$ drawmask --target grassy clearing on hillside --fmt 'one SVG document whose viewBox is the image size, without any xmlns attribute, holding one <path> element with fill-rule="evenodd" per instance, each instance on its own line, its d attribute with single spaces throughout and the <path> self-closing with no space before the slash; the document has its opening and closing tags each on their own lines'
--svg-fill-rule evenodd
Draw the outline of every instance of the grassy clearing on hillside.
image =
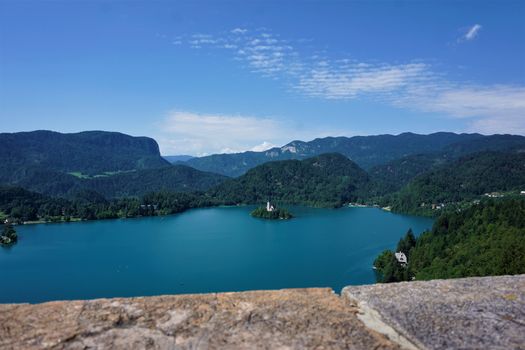
<svg viewBox="0 0 525 350">
<path fill-rule="evenodd" d="M 103 177 L 107 177 L 119 174 L 126 173 L 134 172 L 136 170 L 126 170 L 124 171 L 107 171 L 100 174 L 91 175 L 85 174 L 81 172 L 71 172 L 67 173 L 81 179 L 90 179 Z"/>
</svg>

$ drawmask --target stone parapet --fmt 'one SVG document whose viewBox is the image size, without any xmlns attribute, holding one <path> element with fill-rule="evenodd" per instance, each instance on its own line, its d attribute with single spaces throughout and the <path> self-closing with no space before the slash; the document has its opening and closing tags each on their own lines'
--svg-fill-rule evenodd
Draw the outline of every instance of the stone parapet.
<svg viewBox="0 0 525 350">
<path fill-rule="evenodd" d="M 103 299 L 80 301 L 60 301 L 37 304 L 0 304 L 0 349 L 459 349 L 525 349 L 525 275 L 515 276 L 490 277 L 345 287 L 340 296 L 325 288 L 299 289 L 227 293 Z"/>
</svg>

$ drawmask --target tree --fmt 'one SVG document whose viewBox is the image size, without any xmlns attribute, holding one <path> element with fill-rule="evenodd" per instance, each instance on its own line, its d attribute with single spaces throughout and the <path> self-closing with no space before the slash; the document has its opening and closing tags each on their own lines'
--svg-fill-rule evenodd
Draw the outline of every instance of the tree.
<svg viewBox="0 0 525 350">
<path fill-rule="evenodd" d="M 512 274 L 520 274 L 525 273 L 525 198 L 505 198 L 500 200 L 485 200 L 464 210 L 453 212 L 445 212 L 436 221 L 431 231 L 424 232 L 416 239 L 410 230 L 398 243 L 397 251 L 402 250 L 408 257 L 408 266 L 400 268 L 391 251 L 384 252 L 379 255 L 374 265 L 378 269 L 378 282 L 390 282 L 415 279 L 424 280 L 439 278 L 450 278 Z"/>
<path fill-rule="evenodd" d="M 407 231 L 407 232 L 404 238 L 401 238 L 397 246 L 397 247 L 396 251 L 405 253 L 408 257 L 408 253 L 409 254 L 411 249 L 416 245 L 416 239 L 414 234 L 411 228 Z"/>
<path fill-rule="evenodd" d="M 252 211 L 250 215 L 254 217 L 266 219 L 291 219 L 293 216 L 287 209 L 283 208 L 279 208 L 275 209 L 272 211 L 267 211 L 265 207 L 259 207 Z"/>
<path fill-rule="evenodd" d="M 4 226 L 2 234 L 0 236 L 0 244 L 8 245 L 13 244 L 17 242 L 18 238 L 16 231 L 11 223 L 7 222 Z"/>
</svg>

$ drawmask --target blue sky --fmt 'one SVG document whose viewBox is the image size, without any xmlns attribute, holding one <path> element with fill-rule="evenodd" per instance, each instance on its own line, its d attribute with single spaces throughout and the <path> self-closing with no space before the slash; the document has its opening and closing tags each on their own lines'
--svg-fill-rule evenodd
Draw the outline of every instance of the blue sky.
<svg viewBox="0 0 525 350">
<path fill-rule="evenodd" d="M 88 130 L 107 130 L 154 137 L 159 143 L 163 154 L 204 154 L 263 149 L 297 139 L 308 140 L 321 136 L 392 134 L 408 131 L 422 133 L 440 131 L 525 134 L 525 2 L 521 1 L 372 1 L 364 2 L 322 1 L 146 1 L 22 1 L 0 0 L 0 118 L 3 132 L 49 129 L 64 132 Z"/>
</svg>

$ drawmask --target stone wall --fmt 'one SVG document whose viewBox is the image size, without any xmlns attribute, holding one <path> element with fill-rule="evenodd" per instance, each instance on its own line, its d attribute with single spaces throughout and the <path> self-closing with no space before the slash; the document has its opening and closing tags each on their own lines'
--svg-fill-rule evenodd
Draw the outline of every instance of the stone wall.
<svg viewBox="0 0 525 350">
<path fill-rule="evenodd" d="M 329 289 L 294 289 L 288 290 L 105 299 L 82 301 L 59 301 L 33 305 L 27 304 L 0 304 L 0 349 L 263 349 L 459 349 L 525 349 L 525 275 L 508 276 L 346 287 L 340 296 Z"/>
</svg>

